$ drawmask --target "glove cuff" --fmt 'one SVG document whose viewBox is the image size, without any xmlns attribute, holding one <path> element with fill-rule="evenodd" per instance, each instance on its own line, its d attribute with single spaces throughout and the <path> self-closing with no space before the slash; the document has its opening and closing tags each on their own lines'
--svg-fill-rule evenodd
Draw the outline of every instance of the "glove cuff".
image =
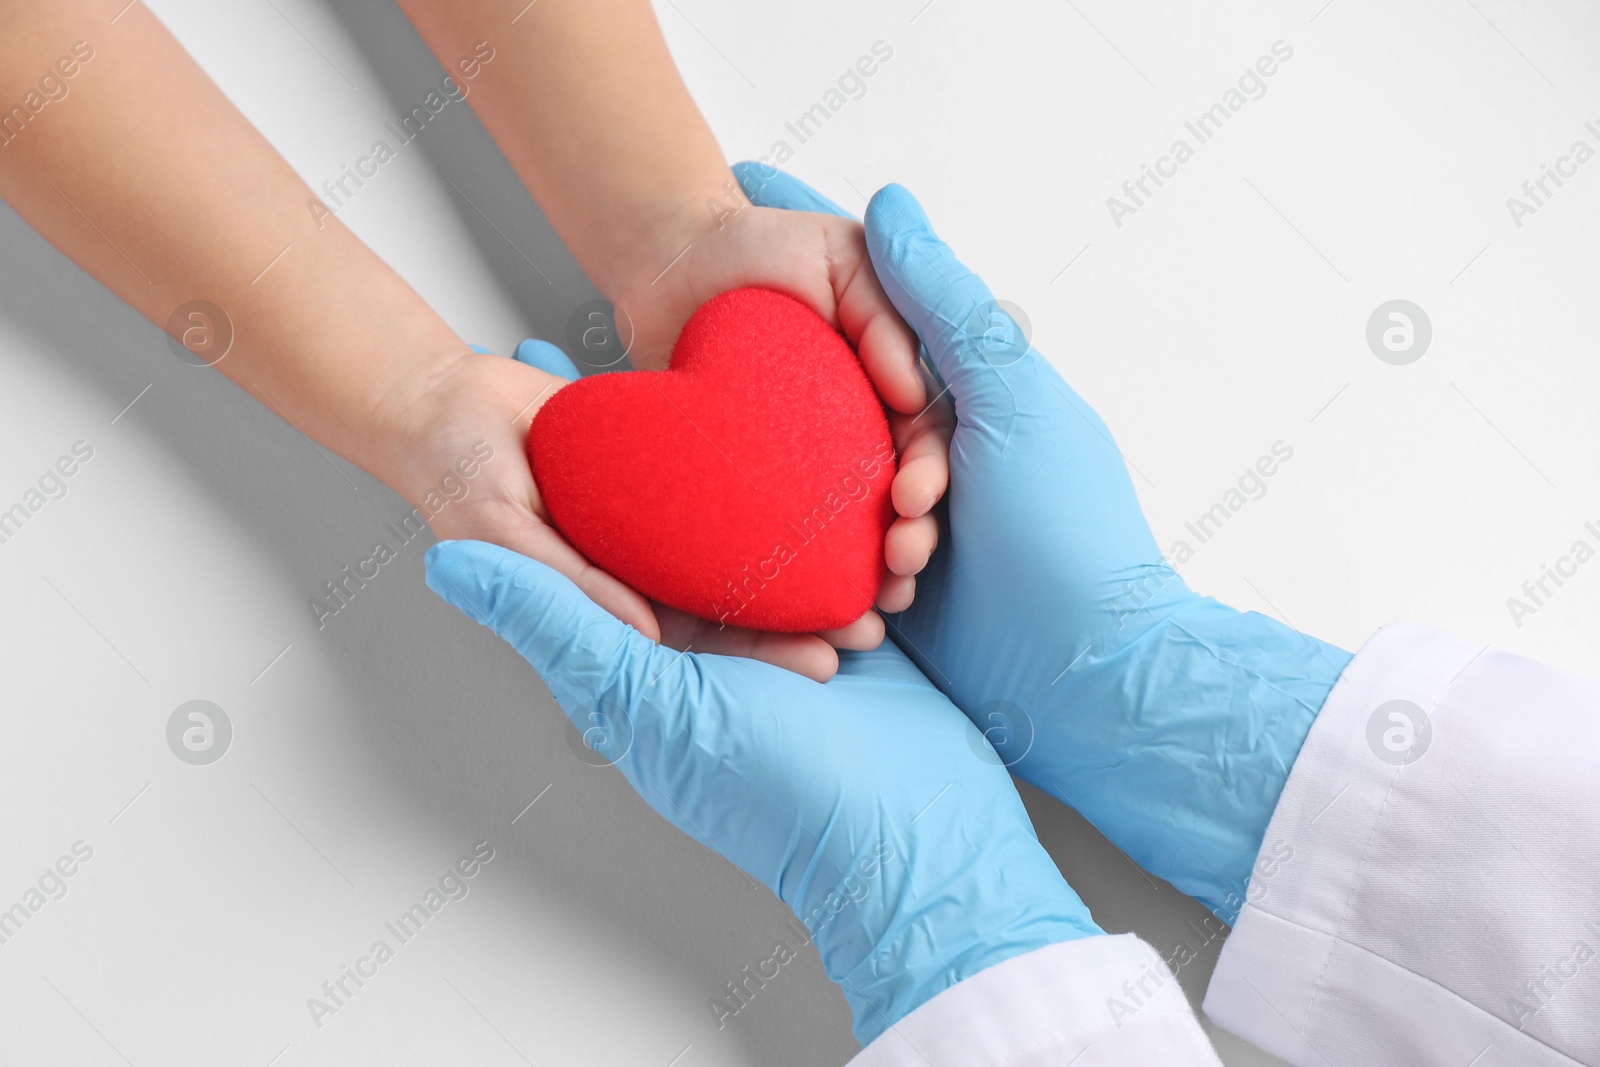
<svg viewBox="0 0 1600 1067">
<path fill-rule="evenodd" d="M 1041 768 L 1025 761 L 1013 769 L 1027 781 L 1043 770 L 1046 780 L 1034 782 L 1075 807 L 1140 865 L 1197 899 L 1230 924 L 1237 915 L 1269 821 L 1312 724 L 1351 654 L 1258 613 L 1240 611 L 1191 593 L 1184 602 L 1134 642 L 1070 681 L 1056 703 L 1057 714 L 1081 717 L 1080 749 Z"/>
<path fill-rule="evenodd" d="M 882 934 L 867 954 L 849 965 L 851 936 L 841 929 L 824 927 L 816 936 L 825 967 L 851 1007 L 855 1036 L 864 1046 L 928 1000 L 990 967 L 1048 946 L 1104 933 L 1036 840 L 1031 835 L 996 834 L 1010 841 L 997 847 L 982 846 L 956 878 L 926 885 L 932 879 L 919 878 L 914 855 L 898 866 L 886 860 L 882 891 L 902 895 Z"/>
</svg>

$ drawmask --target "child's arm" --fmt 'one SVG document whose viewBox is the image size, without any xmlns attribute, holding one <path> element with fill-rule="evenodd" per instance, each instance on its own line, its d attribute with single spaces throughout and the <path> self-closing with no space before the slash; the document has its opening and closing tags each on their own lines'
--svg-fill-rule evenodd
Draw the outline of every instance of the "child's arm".
<svg viewBox="0 0 1600 1067">
<path fill-rule="evenodd" d="M 920 398 L 921 382 L 913 372 L 916 342 L 876 283 L 857 224 L 847 220 L 752 210 L 673 64 L 648 0 L 585 0 L 579 3 L 536 2 L 524 7 L 515 0 L 398 0 L 445 69 L 459 78 L 462 59 L 491 54 L 493 61 L 476 66 L 469 101 L 567 245 L 603 295 L 629 309 L 640 331 L 633 350 L 636 366 L 664 367 L 678 327 L 710 293 L 697 277 L 742 270 L 795 290 L 829 318 L 847 318 L 846 329 L 865 333 L 870 356 L 882 355 L 881 386 L 896 408 Z M 757 235 L 741 236 L 751 214 L 763 217 Z"/>
<path fill-rule="evenodd" d="M 47 73 L 68 92 L 21 123 L 11 112 L 0 127 L 0 193 L 27 222 L 90 274 L 160 327 L 185 302 L 204 298 L 221 307 L 234 323 L 234 345 L 217 368 L 307 434 L 394 485 L 382 453 L 397 408 L 466 347 L 408 286 L 341 224 L 328 217 L 319 228 L 306 204 L 314 194 L 140 3 L 111 23 L 122 2 L 44 4 L 7 0 L 0 5 L 0 101 L 22 102 Z"/>
<path fill-rule="evenodd" d="M 400 277 L 334 218 L 312 219 L 313 193 L 218 89 L 153 15 L 137 2 L 117 16 L 125 0 L 66 4 L 0 0 L 0 100 L 25 102 L 44 76 L 54 101 L 23 117 L 0 114 L 0 193 L 27 222 L 88 272 L 156 324 L 177 332 L 208 327 L 203 321 L 171 322 L 176 309 L 195 299 L 211 300 L 232 321 L 233 343 L 216 368 L 307 435 L 364 468 L 416 505 L 483 439 L 495 452 L 467 500 L 451 505 L 434 525 L 440 536 L 471 537 L 501 544 L 547 563 L 570 577 L 607 610 L 654 637 L 657 621 L 643 597 L 592 566 L 545 523 L 521 446 L 537 397 L 551 394 L 561 380 L 508 359 L 476 356 Z"/>
<path fill-rule="evenodd" d="M 541 1 L 521 10 L 517 0 L 398 0 L 445 70 L 463 84 L 462 62 L 473 72 L 468 100 L 586 273 L 608 299 L 656 277 L 692 240 L 717 227 L 707 202 L 730 214 L 746 203 L 718 146 L 679 77 L 646 0 Z M 642 352 L 636 342 L 632 354 L 638 367 L 665 367 L 668 351 Z"/>
</svg>

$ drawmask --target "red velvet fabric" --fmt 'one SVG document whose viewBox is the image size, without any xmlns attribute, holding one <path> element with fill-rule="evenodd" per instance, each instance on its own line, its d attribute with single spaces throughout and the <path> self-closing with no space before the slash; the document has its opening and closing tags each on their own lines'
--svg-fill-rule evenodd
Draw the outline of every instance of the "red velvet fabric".
<svg viewBox="0 0 1600 1067">
<path fill-rule="evenodd" d="M 527 442 L 538 487 L 553 523 L 589 560 L 654 600 L 727 625 L 783 632 L 805 632 L 842 626 L 863 615 L 875 600 L 884 571 L 883 541 L 893 516 L 889 490 L 896 467 L 892 441 L 880 400 L 848 343 L 812 310 L 789 296 L 756 288 L 722 293 L 699 308 L 678 337 L 668 371 L 597 374 L 561 388 L 537 413 Z"/>
</svg>

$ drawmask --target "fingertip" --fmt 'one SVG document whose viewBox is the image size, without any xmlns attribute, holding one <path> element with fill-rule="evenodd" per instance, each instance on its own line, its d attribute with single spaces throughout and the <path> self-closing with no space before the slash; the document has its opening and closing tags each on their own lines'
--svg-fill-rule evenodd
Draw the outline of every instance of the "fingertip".
<svg viewBox="0 0 1600 1067">
<path fill-rule="evenodd" d="M 760 655 L 756 657 L 819 683 L 826 683 L 837 673 L 839 664 L 837 652 L 829 643 L 813 635 L 808 640 L 787 646 L 779 654 L 769 658 Z"/>
<path fill-rule="evenodd" d="M 517 361 L 569 381 L 576 381 L 581 375 L 576 366 L 564 351 L 549 342 L 532 338 L 520 342 L 512 357 Z"/>
<path fill-rule="evenodd" d="M 880 187 L 869 199 L 867 212 L 893 210 L 908 204 L 920 212 L 920 206 L 913 195 L 900 182 L 889 182 Z"/>
<path fill-rule="evenodd" d="M 488 609 L 484 591 L 500 568 L 508 563 L 507 557 L 520 561 L 520 556 L 495 544 L 471 540 L 445 540 L 430 546 L 424 557 L 424 576 L 427 587 L 453 606 L 477 618 L 485 617 Z"/>
<path fill-rule="evenodd" d="M 885 538 L 885 561 L 891 573 L 898 576 L 912 576 L 924 569 L 937 546 L 938 534 L 938 524 L 932 515 L 925 515 L 917 518 L 902 518 L 895 521 Z"/>
<path fill-rule="evenodd" d="M 648 600 L 618 579 L 592 566 L 577 583 L 582 591 L 604 610 L 648 639 L 658 644 L 661 640 L 661 627 L 653 609 Z"/>
<path fill-rule="evenodd" d="M 863 617 L 859 643 L 851 646 L 853 651 L 872 651 L 881 646 L 887 635 L 886 626 L 881 616 L 874 610 L 870 610 Z"/>
<path fill-rule="evenodd" d="M 794 211 L 814 212 L 849 219 L 854 217 L 833 201 L 797 178 L 769 164 L 749 161 L 742 161 L 733 165 L 731 169 L 744 194 L 755 206 Z"/>
<path fill-rule="evenodd" d="M 916 583 L 915 577 L 891 574 L 885 577 L 881 586 L 876 605 L 879 611 L 885 614 L 897 614 L 909 608 L 914 600 Z"/>
<path fill-rule="evenodd" d="M 631 626 L 642 635 L 653 641 L 659 643 L 661 639 L 661 628 L 653 611 L 643 597 L 638 597 L 639 602 L 635 609 L 627 614 L 617 616 L 624 622 Z"/>
<path fill-rule="evenodd" d="M 753 160 L 741 160 L 731 165 L 731 169 L 736 179 L 747 194 L 751 193 L 751 184 L 771 179 L 781 172 L 770 164 L 758 162 Z"/>
<path fill-rule="evenodd" d="M 858 350 L 862 363 L 884 403 L 893 410 L 902 414 L 915 415 L 926 405 L 926 385 L 918 362 L 916 337 L 884 295 L 881 309 L 867 325 L 861 336 Z"/>
<path fill-rule="evenodd" d="M 870 234 L 874 230 L 892 233 L 914 228 L 931 230 L 931 223 L 921 205 L 907 189 L 898 183 L 889 183 L 881 188 L 870 198 L 864 216 L 864 221 Z"/>
<path fill-rule="evenodd" d="M 923 454 L 909 459 L 898 470 L 891 485 L 891 498 L 897 514 L 906 520 L 924 517 L 944 495 L 948 487 L 949 467 L 947 454 Z"/>
<path fill-rule="evenodd" d="M 816 635 L 834 648 L 852 651 L 871 651 L 882 645 L 886 632 L 882 617 L 870 609 L 862 616 L 845 627 L 820 632 Z"/>
<path fill-rule="evenodd" d="M 438 541 L 427 549 L 424 554 L 424 560 L 425 568 L 429 571 L 444 564 L 453 550 L 450 546 L 458 543 L 453 539 Z"/>
</svg>

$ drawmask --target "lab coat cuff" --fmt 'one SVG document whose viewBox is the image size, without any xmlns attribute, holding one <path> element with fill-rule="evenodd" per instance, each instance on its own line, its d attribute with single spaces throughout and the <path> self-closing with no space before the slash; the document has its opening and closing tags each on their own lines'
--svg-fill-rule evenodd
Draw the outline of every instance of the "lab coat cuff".
<svg viewBox="0 0 1600 1067">
<path fill-rule="evenodd" d="M 886 1031 L 849 1063 L 849 1067 L 1053 1067 L 1070 1062 L 1076 1067 L 1107 1067 L 1137 1063 L 1221 1067 L 1178 983 L 1154 949 L 1131 934 L 1091 937 L 1055 944 L 1011 959 L 983 971 L 938 994 Z"/>
<path fill-rule="evenodd" d="M 1466 1001 L 1435 974 L 1415 968 L 1405 936 L 1385 934 L 1383 925 L 1398 909 L 1429 909 L 1421 895 L 1438 857 L 1418 856 L 1416 871 L 1393 862 L 1374 868 L 1374 853 L 1395 851 L 1397 818 L 1411 811 L 1461 825 L 1476 817 L 1470 803 L 1429 784 L 1428 776 L 1455 759 L 1465 768 L 1488 757 L 1460 705 L 1487 703 L 1460 679 L 1485 673 L 1486 649 L 1425 626 L 1397 622 L 1377 631 L 1342 673 L 1307 737 L 1269 824 L 1241 913 L 1221 952 L 1202 1007 L 1212 1021 L 1292 1064 L 1347 1062 L 1351 1056 L 1366 1063 L 1468 1063 L 1490 1046 L 1513 1049 L 1518 1063 L 1571 1062 Z M 1448 734 L 1436 738 L 1432 718 L 1437 712 Z M 1436 944 L 1432 954 L 1451 958 L 1452 949 Z M 1442 751 L 1424 761 L 1429 745 Z"/>
</svg>

